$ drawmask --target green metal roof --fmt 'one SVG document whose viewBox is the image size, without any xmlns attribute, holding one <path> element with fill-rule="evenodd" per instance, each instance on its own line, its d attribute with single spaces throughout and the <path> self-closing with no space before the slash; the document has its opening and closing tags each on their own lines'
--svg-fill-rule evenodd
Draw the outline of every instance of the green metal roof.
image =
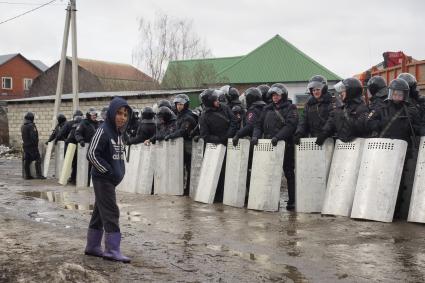
<svg viewBox="0 0 425 283">
<path fill-rule="evenodd" d="M 226 82 L 231 84 L 244 83 L 263 83 L 286 82 L 303 82 L 308 81 L 313 75 L 322 75 L 330 81 L 342 80 L 339 76 L 329 70 L 302 52 L 280 36 L 276 35 L 271 39 L 260 46 L 245 56 L 221 58 L 202 59 L 175 61 L 170 62 L 164 77 L 165 78 L 169 69 L 178 66 L 182 67 L 187 70 L 194 70 L 197 64 L 209 64 L 214 67 L 218 78 L 225 78 Z M 186 81 L 184 87 L 190 87 L 192 82 Z M 218 83 L 211 80 L 211 84 Z"/>
</svg>

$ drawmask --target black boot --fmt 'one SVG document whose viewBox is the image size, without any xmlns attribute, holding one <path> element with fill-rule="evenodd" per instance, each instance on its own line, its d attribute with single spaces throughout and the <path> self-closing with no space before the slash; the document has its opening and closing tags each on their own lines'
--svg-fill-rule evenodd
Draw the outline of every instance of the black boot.
<svg viewBox="0 0 425 283">
<path fill-rule="evenodd" d="M 41 160 L 37 160 L 35 164 L 37 179 L 45 179 L 47 178 L 42 175 L 41 164 Z"/>
<path fill-rule="evenodd" d="M 28 180 L 33 179 L 34 179 L 31 175 L 31 169 L 30 171 L 31 162 L 33 161 L 25 160 L 24 161 L 24 167 L 25 175 L 24 179 Z"/>
</svg>

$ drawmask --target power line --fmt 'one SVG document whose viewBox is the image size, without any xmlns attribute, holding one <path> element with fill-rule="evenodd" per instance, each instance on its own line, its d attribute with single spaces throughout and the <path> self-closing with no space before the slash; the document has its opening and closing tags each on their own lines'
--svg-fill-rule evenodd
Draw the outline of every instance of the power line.
<svg viewBox="0 0 425 283">
<path fill-rule="evenodd" d="M 31 5 L 35 6 L 36 5 L 41 5 L 41 3 L 37 3 L 23 2 L 12 2 L 4 1 L 0 1 L 0 4 L 18 5 Z M 64 5 L 62 4 L 54 4 L 57 5 Z"/>
<path fill-rule="evenodd" d="M 0 25 L 15 19 L 25 15 L 39 9 L 52 3 L 58 0 L 53 0 L 51 1 L 46 3 L 39 6 L 35 8 L 18 15 L 8 19 L 0 22 Z"/>
</svg>

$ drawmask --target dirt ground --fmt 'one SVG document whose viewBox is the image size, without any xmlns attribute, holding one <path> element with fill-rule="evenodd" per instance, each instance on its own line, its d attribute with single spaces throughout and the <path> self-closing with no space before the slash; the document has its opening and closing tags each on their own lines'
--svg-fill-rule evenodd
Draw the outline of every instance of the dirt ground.
<svg viewBox="0 0 425 283">
<path fill-rule="evenodd" d="M 133 259 L 131 264 L 116 263 L 83 255 L 85 239 L 93 197 L 91 189 L 77 189 L 71 186 L 61 187 L 54 179 L 22 181 L 20 160 L 0 160 L 0 282 L 152 282 L 362 282 L 425 282 L 425 226 L 399 220 L 389 224 L 354 220 L 343 217 L 323 217 L 319 214 L 301 214 L 285 212 L 267 213 L 229 207 L 219 204 L 209 205 L 197 203 L 186 197 L 144 196 L 118 192 L 118 198 L 121 210 L 120 224 L 123 235 L 122 252 Z"/>
</svg>

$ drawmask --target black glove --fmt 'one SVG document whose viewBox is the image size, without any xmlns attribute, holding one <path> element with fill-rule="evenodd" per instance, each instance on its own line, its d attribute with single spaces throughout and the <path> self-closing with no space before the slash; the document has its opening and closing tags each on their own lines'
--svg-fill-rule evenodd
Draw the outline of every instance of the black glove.
<svg viewBox="0 0 425 283">
<path fill-rule="evenodd" d="M 238 143 L 239 139 L 240 138 L 236 135 L 235 135 L 232 140 L 233 146 L 236 147 Z"/>
<path fill-rule="evenodd" d="M 48 141 L 47 142 L 46 140 L 45 145 L 48 145 Z"/>
<path fill-rule="evenodd" d="M 297 145 L 301 144 L 300 143 L 300 139 L 303 137 L 298 133 L 296 133 L 293 138 L 294 143 Z"/>
<path fill-rule="evenodd" d="M 79 143 L 81 147 L 85 147 L 85 144 L 84 140 L 80 141 Z"/>
<path fill-rule="evenodd" d="M 255 146 L 256 145 L 258 144 L 258 138 L 256 137 L 252 137 L 251 142 L 251 144 Z"/>
<path fill-rule="evenodd" d="M 277 137 L 273 137 L 271 140 L 271 144 L 274 146 L 277 146 L 278 140 L 278 138 Z"/>
<path fill-rule="evenodd" d="M 165 140 L 164 139 L 164 137 L 162 136 L 160 136 L 156 138 L 156 140 L 161 141 Z"/>
<path fill-rule="evenodd" d="M 197 135 L 193 137 L 193 141 L 198 142 L 199 142 L 200 136 Z"/>
<path fill-rule="evenodd" d="M 132 144 L 131 140 L 128 140 L 124 143 L 127 145 L 131 145 Z"/>
<path fill-rule="evenodd" d="M 325 135 L 321 134 L 319 134 L 316 139 L 315 143 L 319 146 L 322 146 L 327 137 Z"/>
<path fill-rule="evenodd" d="M 170 139 L 170 135 L 166 135 L 164 138 L 165 141 L 168 141 Z"/>
</svg>

